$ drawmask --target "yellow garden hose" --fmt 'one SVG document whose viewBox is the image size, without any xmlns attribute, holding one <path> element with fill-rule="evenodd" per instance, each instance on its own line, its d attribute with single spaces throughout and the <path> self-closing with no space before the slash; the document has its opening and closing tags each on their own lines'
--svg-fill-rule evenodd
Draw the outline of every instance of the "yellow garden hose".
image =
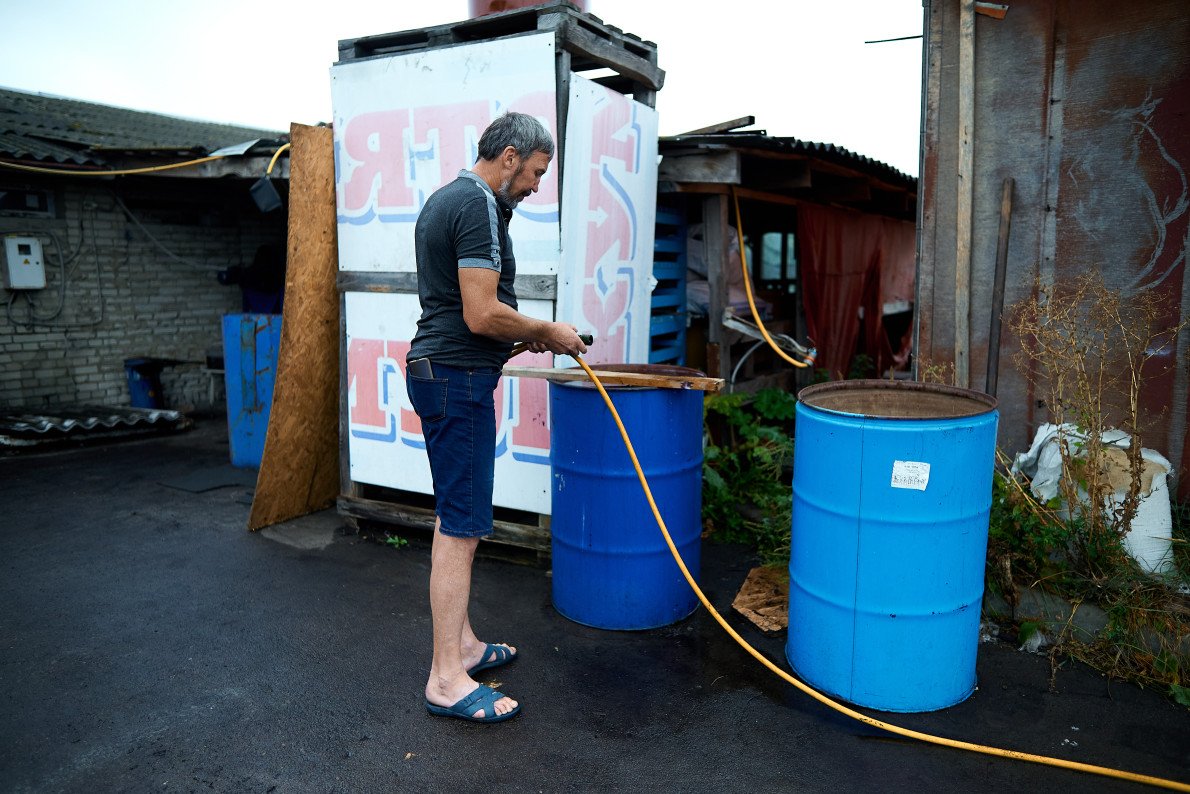
<svg viewBox="0 0 1190 794">
<path fill-rule="evenodd" d="M 266 170 L 266 176 L 270 175 L 273 169 L 275 164 L 282 153 L 291 148 L 292 144 L 290 143 L 286 143 L 275 152 L 270 161 Z"/>
<path fill-rule="evenodd" d="M 813 356 L 808 356 L 805 362 L 799 361 L 788 355 L 775 343 L 762 321 L 757 310 L 747 264 L 739 203 L 734 184 L 731 189 L 736 218 L 737 239 L 746 295 L 752 315 L 754 321 L 771 348 L 783 359 L 793 365 L 802 368 L 809 367 L 813 362 Z"/>
<path fill-rule="evenodd" d="M 78 176 L 117 176 L 143 174 L 184 168 L 224 158 L 230 155 L 216 154 L 186 161 L 163 165 L 128 169 L 99 171 L 62 168 L 54 168 L 40 167 L 0 161 L 0 167 L 27 172 L 47 174 Z M 291 143 L 286 143 L 274 153 L 266 171 L 266 176 L 271 173 L 276 162 L 280 155 L 291 147 Z"/>
<path fill-rule="evenodd" d="M 0 166 L 16 170 L 35 173 L 77 176 L 117 176 L 141 174 L 183 168 L 223 158 L 227 155 L 213 155 L 182 162 L 164 165 L 120 170 L 96 171 L 38 167 L 6 162 L 0 162 Z"/>
<path fill-rule="evenodd" d="M 1190 793 L 1190 785 L 1171 780 L 1067 760 L 986 746 L 937 736 L 896 726 L 867 716 L 843 705 L 820 693 L 783 670 L 745 641 L 713 607 L 688 570 L 665 525 L 624 425 L 603 384 L 581 357 L 574 356 L 600 393 L 616 424 L 657 524 L 671 553 L 687 582 L 703 605 L 725 631 L 742 647 L 768 669 L 819 702 L 851 718 L 884 731 L 925 742 L 979 753 L 1058 767 Z"/>
</svg>

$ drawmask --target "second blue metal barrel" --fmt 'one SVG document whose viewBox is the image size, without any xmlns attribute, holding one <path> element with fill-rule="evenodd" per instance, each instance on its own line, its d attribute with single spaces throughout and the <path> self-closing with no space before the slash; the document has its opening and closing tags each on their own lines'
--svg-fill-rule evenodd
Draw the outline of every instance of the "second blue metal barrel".
<svg viewBox="0 0 1190 794">
<path fill-rule="evenodd" d="M 995 399 L 977 392 L 938 385 L 888 381 L 846 381 L 810 386 L 799 393 L 795 438 L 787 657 L 794 671 L 813 687 L 858 705 L 889 711 L 908 712 L 940 709 L 965 700 L 974 688 L 998 414 Z"/>
<path fill-rule="evenodd" d="M 698 603 L 663 540 L 615 423 L 597 390 L 588 382 L 550 384 L 552 491 L 552 579 L 554 607 L 564 616 L 579 623 L 605 629 L 645 629 L 671 624 L 689 615 Z M 668 530 L 693 576 L 698 577 L 700 560 L 703 392 L 695 390 L 609 386 L 608 391 L 625 425 Z M 683 367 L 621 364 L 597 366 L 598 370 L 700 376 L 701 372 Z"/>
</svg>

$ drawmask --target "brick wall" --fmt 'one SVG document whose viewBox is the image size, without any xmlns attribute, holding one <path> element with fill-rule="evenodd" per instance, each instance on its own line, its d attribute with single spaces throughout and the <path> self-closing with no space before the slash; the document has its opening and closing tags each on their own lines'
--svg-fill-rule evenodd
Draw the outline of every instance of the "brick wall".
<svg viewBox="0 0 1190 794">
<path fill-rule="evenodd" d="M 185 410 L 224 409 L 223 383 L 204 371 L 207 352 L 221 349 L 221 316 L 242 310 L 241 288 L 218 283 L 218 270 L 251 264 L 260 244 L 285 245 L 285 211 L 262 215 L 250 201 L 247 180 L 219 180 L 144 178 L 134 182 L 86 182 L 80 179 L 13 180 L 4 175 L 0 191 L 16 189 L 46 191 L 54 201 L 53 217 L 21 217 L 0 210 L 0 235 L 19 233 L 41 238 L 45 254 L 47 289 L 29 293 L 35 303 L 31 306 L 24 293 L 1 291 L 5 305 L 0 311 L 0 407 L 41 407 L 76 404 L 130 405 L 124 359 L 136 357 L 160 357 L 192 361 L 162 371 L 164 407 Z M 66 252 L 65 278 L 55 238 Z M 120 205 L 121 200 L 144 229 L 138 226 Z"/>
</svg>

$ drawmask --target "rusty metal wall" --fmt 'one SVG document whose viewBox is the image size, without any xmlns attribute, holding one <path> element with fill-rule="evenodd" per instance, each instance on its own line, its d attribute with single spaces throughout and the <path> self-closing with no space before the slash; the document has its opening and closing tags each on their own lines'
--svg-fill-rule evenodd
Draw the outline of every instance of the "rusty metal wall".
<svg viewBox="0 0 1190 794">
<path fill-rule="evenodd" d="M 1035 276 L 1053 282 L 1098 267 L 1110 285 L 1125 294 L 1152 290 L 1172 301 L 1171 325 L 1190 312 L 1190 197 L 1186 174 L 1190 160 L 1190 5 L 1181 0 L 1144 0 L 1126 4 L 1104 0 L 1032 0 L 1012 3 L 1004 20 L 975 16 L 974 143 L 970 344 L 970 386 L 984 388 L 1002 181 L 1008 176 L 1015 180 L 1005 297 L 1006 307 L 1030 295 Z M 918 295 L 918 362 L 953 362 L 958 171 L 959 34 L 960 0 L 927 0 Z M 1141 401 L 1152 424 L 1143 440 L 1180 467 L 1179 498 L 1190 498 L 1190 444 L 1186 443 L 1190 365 L 1190 334 L 1183 334 L 1178 348 L 1155 360 L 1152 370 L 1166 370 L 1148 383 Z M 1001 446 L 1008 451 L 1023 450 L 1046 413 L 1011 360 L 1019 345 L 1006 327 L 1000 353 Z"/>
</svg>

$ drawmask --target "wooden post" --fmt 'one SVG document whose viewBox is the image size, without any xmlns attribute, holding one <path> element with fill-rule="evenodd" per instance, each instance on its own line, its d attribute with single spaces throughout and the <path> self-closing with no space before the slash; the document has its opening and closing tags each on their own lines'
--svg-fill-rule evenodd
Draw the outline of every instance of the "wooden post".
<svg viewBox="0 0 1190 794">
<path fill-rule="evenodd" d="M 954 312 L 955 336 L 955 379 L 958 386 L 969 388 L 970 306 L 970 291 L 973 185 L 973 130 L 975 108 L 974 61 L 974 0 L 962 0 L 960 10 L 958 136 L 958 159 L 956 217 L 955 295 Z"/>
<path fill-rule="evenodd" d="M 730 351 L 728 335 L 722 324 L 723 313 L 728 304 L 728 291 L 726 269 L 730 265 L 727 260 L 727 236 L 728 216 L 727 197 L 720 194 L 710 194 L 703 199 L 703 230 L 704 260 L 706 264 L 709 287 L 708 324 L 708 375 L 712 377 L 723 377 L 730 372 Z M 713 345 L 718 355 L 712 356 L 710 349 Z"/>
<path fill-rule="evenodd" d="M 1012 177 L 1003 180 L 999 232 L 998 236 L 992 299 L 991 323 L 989 331 L 987 365 L 985 379 L 985 392 L 992 396 L 996 396 L 998 385 L 998 371 L 1001 340 L 1002 310 L 1003 311 L 1008 245 L 1011 226 L 1012 197 L 1014 185 Z"/>
</svg>

